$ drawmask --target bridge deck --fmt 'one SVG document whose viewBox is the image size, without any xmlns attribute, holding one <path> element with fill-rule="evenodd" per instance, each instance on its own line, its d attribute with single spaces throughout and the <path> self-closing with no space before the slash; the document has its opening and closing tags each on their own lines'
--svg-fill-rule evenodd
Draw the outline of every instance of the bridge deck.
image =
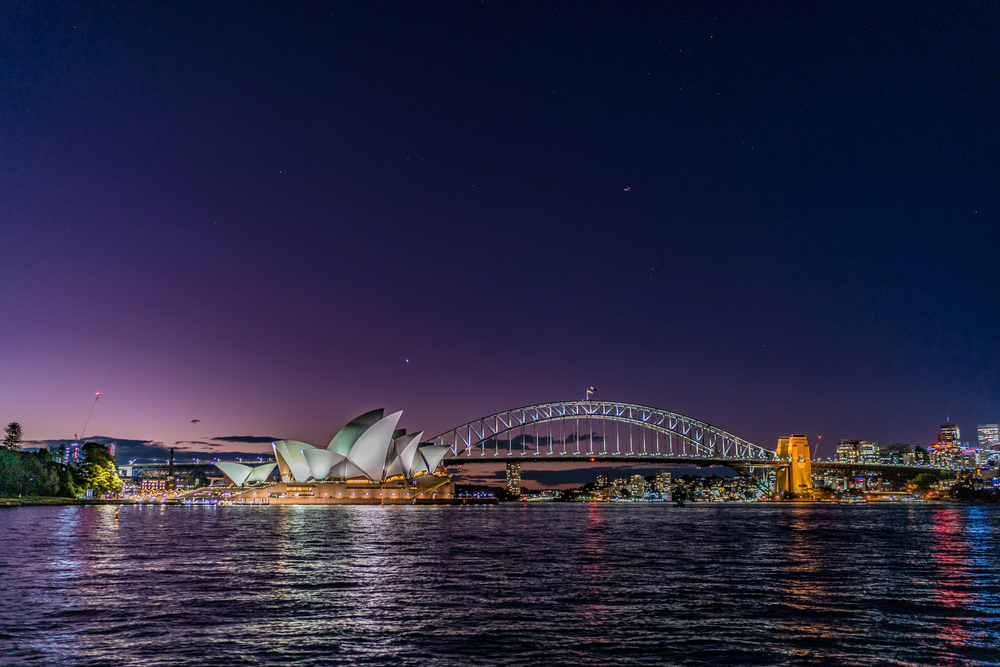
<svg viewBox="0 0 1000 667">
<path fill-rule="evenodd" d="M 461 454 L 446 459 L 442 462 L 448 467 L 487 464 L 505 464 L 509 462 L 532 463 L 572 462 L 579 463 L 620 463 L 643 464 L 651 466 L 669 464 L 702 467 L 718 466 L 733 467 L 774 468 L 787 467 L 791 462 L 779 460 L 747 459 L 701 456 L 683 456 L 653 453 L 641 454 L 573 453 L 568 454 L 557 452 L 502 452 L 469 455 Z M 927 466 L 864 464 L 818 461 L 812 461 L 811 466 L 814 471 L 822 470 L 846 474 L 888 472 L 920 472 L 939 473 L 940 469 Z"/>
<path fill-rule="evenodd" d="M 514 452 L 509 454 L 502 452 L 497 455 L 490 453 L 483 455 L 476 454 L 469 456 L 461 454 L 444 460 L 444 464 L 449 467 L 474 464 L 505 464 L 509 462 L 532 463 L 547 462 L 638 463 L 650 465 L 671 464 L 683 464 L 701 467 L 710 466 L 723 466 L 782 467 L 787 466 L 790 462 L 758 459 L 737 459 L 717 457 L 668 455 L 652 453 L 646 454 L 592 454 L 580 453 L 564 454 L 557 452 L 550 454 L 546 452 Z"/>
</svg>

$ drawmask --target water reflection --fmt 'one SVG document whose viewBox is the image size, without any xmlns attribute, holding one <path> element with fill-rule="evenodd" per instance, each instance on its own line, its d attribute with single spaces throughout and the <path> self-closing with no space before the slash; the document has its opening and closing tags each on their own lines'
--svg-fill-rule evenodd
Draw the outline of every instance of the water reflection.
<svg viewBox="0 0 1000 667">
<path fill-rule="evenodd" d="M 509 664 L 681 663 L 696 664 L 915 664 L 1000 662 L 997 631 L 1000 507 L 937 507 L 693 506 L 687 507 L 596 504 L 516 505 L 493 507 L 332 507 L 256 506 L 126 507 L 116 524 L 112 508 L 25 508 L 0 512 L 0 523 L 10 538 L 0 552 L 0 650 L 14 665 L 91 664 L 195 665 L 225 663 L 232 650 L 241 664 Z M 209 654 L 204 647 L 227 647 Z"/>
</svg>

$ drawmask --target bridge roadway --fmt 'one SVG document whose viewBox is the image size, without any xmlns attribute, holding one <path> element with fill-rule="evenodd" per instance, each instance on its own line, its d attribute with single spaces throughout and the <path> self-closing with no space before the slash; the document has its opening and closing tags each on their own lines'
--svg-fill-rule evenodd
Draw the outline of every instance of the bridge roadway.
<svg viewBox="0 0 1000 667">
<path fill-rule="evenodd" d="M 746 468 L 775 468 L 788 467 L 791 461 L 771 459 L 738 459 L 700 455 L 690 456 L 649 453 L 644 454 L 568 453 L 536 451 L 511 451 L 471 455 L 464 453 L 446 459 L 442 462 L 447 467 L 482 464 L 505 464 L 510 462 L 531 463 L 573 462 L 580 463 L 627 463 L 653 465 L 670 464 L 700 467 L 723 466 L 735 469 Z M 924 472 L 939 474 L 943 469 L 929 466 L 870 464 L 818 461 L 811 461 L 812 471 L 827 471 L 845 475 L 900 473 L 910 472 L 917 474 Z"/>
<path fill-rule="evenodd" d="M 756 459 L 736 459 L 719 457 L 674 455 L 653 453 L 611 454 L 560 453 L 536 452 L 526 451 L 495 454 L 477 455 L 461 454 L 444 459 L 442 463 L 447 467 L 472 464 L 492 464 L 514 462 L 524 463 L 565 462 L 614 463 L 679 464 L 701 467 L 715 466 L 768 467 L 784 467 L 789 465 L 788 461 Z"/>
</svg>

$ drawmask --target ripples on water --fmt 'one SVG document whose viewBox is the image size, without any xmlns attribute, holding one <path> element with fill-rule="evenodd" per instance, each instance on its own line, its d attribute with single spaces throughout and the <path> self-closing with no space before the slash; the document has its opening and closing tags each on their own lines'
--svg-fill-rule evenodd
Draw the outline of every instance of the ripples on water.
<svg viewBox="0 0 1000 667">
<path fill-rule="evenodd" d="M 1000 507 L 920 505 L 869 507 L 778 505 L 550 504 L 489 507 L 123 507 L 116 523 L 113 507 L 36 507 L 0 510 L 0 663 L 15 665 L 281 665 L 386 664 L 402 665 L 689 664 L 779 665 L 790 664 L 1000 664 Z"/>
</svg>

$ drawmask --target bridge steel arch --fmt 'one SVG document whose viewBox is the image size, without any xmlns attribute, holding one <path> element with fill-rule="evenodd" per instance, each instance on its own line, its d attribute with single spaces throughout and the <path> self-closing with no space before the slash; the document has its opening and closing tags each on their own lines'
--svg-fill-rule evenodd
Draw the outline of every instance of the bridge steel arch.
<svg viewBox="0 0 1000 667">
<path fill-rule="evenodd" d="M 476 456 L 486 458 L 488 444 L 498 449 L 500 437 L 525 427 L 579 419 L 600 420 L 644 428 L 667 436 L 670 452 L 658 451 L 652 454 L 675 459 L 711 459 L 725 465 L 726 461 L 738 462 L 778 463 L 776 452 L 770 451 L 710 424 L 676 413 L 646 406 L 609 401 L 587 400 L 583 401 L 565 401 L 520 407 L 477 419 L 432 438 L 430 442 L 451 448 L 452 454 L 448 460 L 458 463 Z M 609 461 L 625 458 L 634 459 L 635 452 L 607 452 L 607 439 L 603 441 L 604 451 L 580 452 L 578 439 L 576 452 L 568 452 L 564 440 L 562 454 L 590 456 Z M 673 438 L 681 445 L 684 453 L 679 455 L 673 451 Z M 553 454 L 553 441 L 551 437 L 547 441 L 548 453 Z M 507 439 L 508 453 L 515 438 Z M 538 441 L 535 437 L 533 444 L 537 454 Z"/>
</svg>

